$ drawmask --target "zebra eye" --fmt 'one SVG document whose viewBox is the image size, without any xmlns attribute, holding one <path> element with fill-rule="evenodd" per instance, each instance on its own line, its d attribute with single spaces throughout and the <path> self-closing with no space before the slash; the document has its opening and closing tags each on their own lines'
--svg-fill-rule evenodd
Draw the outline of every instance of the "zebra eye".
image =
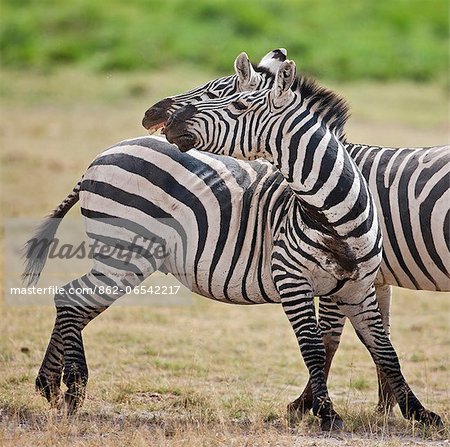
<svg viewBox="0 0 450 447">
<path fill-rule="evenodd" d="M 207 97 L 210 99 L 217 99 L 219 96 L 211 92 L 206 92 Z"/>
<path fill-rule="evenodd" d="M 247 109 L 247 105 L 244 103 L 240 101 L 234 101 L 231 103 L 233 107 L 240 111 L 246 110 Z"/>
</svg>

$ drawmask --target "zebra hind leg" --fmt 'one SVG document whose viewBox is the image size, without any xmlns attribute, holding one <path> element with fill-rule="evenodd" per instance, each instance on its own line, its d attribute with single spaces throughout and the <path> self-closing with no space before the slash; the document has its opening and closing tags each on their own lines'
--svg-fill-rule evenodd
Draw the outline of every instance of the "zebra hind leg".
<svg viewBox="0 0 450 447">
<path fill-rule="evenodd" d="M 339 301 L 339 305 L 341 309 L 351 321 L 355 329 L 358 336 L 369 351 L 376 365 L 385 375 L 399 405 L 401 411 L 404 417 L 409 419 L 413 419 L 426 425 L 442 426 L 442 420 L 438 415 L 426 409 L 414 394 L 410 388 L 402 374 L 398 357 L 384 329 L 382 320 L 375 295 L 375 291 L 372 286 L 367 292 L 364 299 L 356 304 L 353 302 Z"/>
<path fill-rule="evenodd" d="M 50 403 L 51 408 L 60 408 L 65 403 L 60 388 L 64 365 L 64 347 L 61 335 L 60 322 L 60 316 L 57 309 L 57 315 L 53 331 L 42 363 L 35 381 L 36 390 Z M 105 310 L 109 306 L 104 306 L 96 309 L 88 315 L 85 325 L 94 318 Z"/>
<path fill-rule="evenodd" d="M 63 287 L 64 292 L 55 296 L 55 303 L 57 307 L 57 319 L 63 346 L 64 368 L 63 381 L 67 388 L 64 399 L 68 415 L 74 414 L 83 402 L 88 378 L 88 371 L 81 332 L 88 323 L 112 304 L 121 296 L 139 284 L 159 267 L 163 262 L 152 257 L 145 257 L 131 253 L 129 260 L 108 258 L 106 262 L 102 263 L 99 256 L 95 261 L 93 270 L 79 279 L 75 280 Z"/>
<path fill-rule="evenodd" d="M 36 389 L 50 404 L 52 408 L 59 406 L 61 394 L 60 388 L 63 366 L 63 345 L 58 325 L 58 320 L 56 319 L 55 323 L 47 349 L 36 379 L 35 384 Z"/>
<path fill-rule="evenodd" d="M 383 414 L 390 414 L 397 402 L 386 375 L 377 366 L 378 382 L 378 394 L 379 400 L 376 409 L 377 412 Z M 384 329 L 387 336 L 390 337 L 390 311 L 392 288 L 389 284 L 375 287 L 378 304 L 382 319 Z"/>
<path fill-rule="evenodd" d="M 96 271 L 92 271 L 86 275 L 75 280 L 63 287 L 64 292 L 55 296 L 55 303 L 57 307 L 57 319 L 63 344 L 64 356 L 64 367 L 63 382 L 68 387 L 64 395 L 64 401 L 68 415 L 74 414 L 82 404 L 85 396 L 85 391 L 88 380 L 88 369 L 86 361 L 82 336 L 82 331 L 88 323 L 113 303 L 122 293 L 116 296 L 99 288 L 111 286 L 106 277 Z"/>
<path fill-rule="evenodd" d="M 345 323 L 346 317 L 340 312 L 339 307 L 328 297 L 324 296 L 319 298 L 319 327 L 322 334 L 325 351 L 325 380 L 327 380 L 332 361 L 335 353 L 339 345 L 342 332 Z M 299 397 L 288 405 L 288 415 L 295 417 L 301 417 L 313 408 L 313 400 L 311 384 L 311 380 L 309 380 L 305 388 Z"/>
<path fill-rule="evenodd" d="M 70 308 L 66 310 L 60 309 L 61 297 L 57 295 L 55 298 L 55 302 L 57 309 L 57 314 L 55 323 L 46 352 L 37 376 L 35 382 L 36 389 L 42 396 L 46 398 L 52 408 L 59 408 L 65 403 L 60 388 L 64 365 L 64 347 L 63 340 L 61 336 L 61 315 L 70 313 Z M 105 304 L 101 306 L 92 308 L 91 311 L 85 313 L 85 319 L 81 327 L 83 327 L 90 321 L 109 307 L 119 296 L 114 296 L 114 300 L 111 300 L 110 304 Z M 70 290 L 72 284 L 78 284 L 78 282 L 74 281 L 66 286 L 67 290 Z M 78 281 L 82 281 L 81 277 Z"/>
</svg>

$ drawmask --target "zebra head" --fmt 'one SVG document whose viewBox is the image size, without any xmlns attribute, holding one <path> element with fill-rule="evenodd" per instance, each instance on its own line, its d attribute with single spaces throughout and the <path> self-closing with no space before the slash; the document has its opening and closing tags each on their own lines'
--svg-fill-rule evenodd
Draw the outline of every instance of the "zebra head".
<svg viewBox="0 0 450 447">
<path fill-rule="evenodd" d="M 243 92 L 219 99 L 205 101 L 185 106 L 175 112 L 168 120 L 165 131 L 168 141 L 176 144 L 182 152 L 192 148 L 223 155 L 229 155 L 237 158 L 251 160 L 257 158 L 266 158 L 273 163 L 274 155 L 271 140 L 277 138 L 277 121 L 282 122 L 287 114 L 298 109 L 299 95 L 291 88 L 296 78 L 296 67 L 294 62 L 287 60 L 281 64 L 272 87 L 256 91 Z M 263 135 L 274 131 L 273 136 L 264 137 Z"/>
<path fill-rule="evenodd" d="M 236 74 L 216 79 L 209 82 L 199 87 L 184 93 L 166 98 L 151 106 L 145 113 L 142 124 L 149 132 L 153 132 L 160 128 L 164 127 L 168 119 L 175 111 L 188 104 L 194 104 L 198 102 L 211 99 L 222 98 L 239 92 L 248 91 L 253 91 L 267 88 L 271 86 L 276 73 L 281 63 L 286 60 L 287 50 L 283 48 L 273 50 L 264 56 L 256 67 L 251 64 L 247 55 L 244 51 L 236 59 L 234 65 Z"/>
<path fill-rule="evenodd" d="M 344 141 L 343 129 L 349 114 L 349 106 L 343 98 L 331 91 L 317 84 L 313 79 L 303 76 L 296 77 L 296 64 L 292 61 L 286 60 L 280 66 L 271 88 L 257 91 L 237 93 L 231 96 L 188 105 L 176 111 L 168 120 L 165 131 L 168 141 L 176 143 L 182 152 L 194 148 L 203 151 L 249 160 L 257 158 L 264 158 L 271 162 L 285 174 L 290 171 L 290 167 L 299 154 L 300 143 L 313 139 L 324 146 L 329 139 Z"/>
</svg>

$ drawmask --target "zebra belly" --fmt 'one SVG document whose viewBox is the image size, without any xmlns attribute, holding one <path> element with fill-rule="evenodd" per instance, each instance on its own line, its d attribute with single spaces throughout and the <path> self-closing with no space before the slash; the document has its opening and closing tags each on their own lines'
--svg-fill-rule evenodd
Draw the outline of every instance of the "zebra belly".
<svg viewBox="0 0 450 447">
<path fill-rule="evenodd" d="M 198 153 L 194 155 L 180 153 L 176 148 L 153 138 L 148 137 L 120 144 L 99 155 L 84 176 L 80 198 L 88 233 L 111 232 L 111 237 L 133 237 L 117 225 L 112 232 L 106 223 L 101 230 L 92 230 L 97 224 L 93 215 L 122 220 L 126 228 L 130 222 L 149 233 L 164 245 L 164 259 L 157 259 L 157 267 L 171 273 L 190 289 L 206 297 L 230 303 L 249 304 L 279 301 L 279 296 L 273 283 L 270 266 L 270 256 L 272 248 L 271 222 L 272 214 L 267 205 L 277 199 L 279 192 L 268 194 L 263 185 L 270 184 L 273 171 L 268 163 L 244 163 L 231 159 Z M 269 210 L 262 216 L 262 209 Z"/>
<path fill-rule="evenodd" d="M 247 247 L 243 247 L 241 256 L 233 261 L 236 246 L 234 238 L 229 237 L 224 245 L 215 234 L 208 236 L 208 245 L 199 251 L 198 234 L 195 230 L 196 223 L 185 216 L 183 222 L 185 226 L 186 236 L 185 244 L 181 243 L 178 233 L 172 232 L 168 234 L 156 224 L 153 228 L 155 232 L 164 237 L 168 256 L 164 260 L 164 271 L 172 274 L 191 291 L 208 298 L 227 303 L 242 304 L 260 304 L 270 302 L 279 302 L 279 296 L 273 282 L 270 266 L 270 261 L 259 261 L 265 254 L 261 252 L 253 253 L 253 257 L 249 259 Z M 215 248 L 220 244 L 220 256 L 213 261 Z M 261 263 L 260 269 L 256 264 Z"/>
</svg>

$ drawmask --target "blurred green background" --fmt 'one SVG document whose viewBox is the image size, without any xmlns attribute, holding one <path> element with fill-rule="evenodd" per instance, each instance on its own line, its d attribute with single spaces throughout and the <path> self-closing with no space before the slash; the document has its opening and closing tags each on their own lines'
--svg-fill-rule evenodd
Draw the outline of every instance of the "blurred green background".
<svg viewBox="0 0 450 447">
<path fill-rule="evenodd" d="M 449 58 L 448 36 L 449 22 L 448 0 L 222 0 L 0 0 L 1 12 L 0 48 L 3 67 L 47 71 L 63 65 L 76 65 L 97 72 L 110 71 L 164 69 L 175 63 L 187 63 L 212 73 L 230 72 L 231 61 L 243 50 L 257 58 L 273 47 L 282 46 L 288 48 L 290 56 L 307 72 L 323 79 L 352 81 L 358 79 L 434 81 L 444 81 L 447 77 Z"/>
<path fill-rule="evenodd" d="M 41 216 L 54 206 L 72 187 L 94 156 L 117 141 L 147 133 L 141 123 L 145 109 L 162 98 L 188 90 L 220 75 L 233 73 L 233 60 L 244 49 L 255 63 L 268 51 L 284 46 L 301 71 L 314 75 L 324 85 L 332 88 L 349 100 L 353 115 L 345 129 L 349 141 L 391 146 L 422 146 L 445 143 L 448 139 L 448 0 L 108 0 L 0 0 L 0 53 L 1 57 L 0 102 L 0 146 L 1 208 L 5 216 Z"/>
</svg>

